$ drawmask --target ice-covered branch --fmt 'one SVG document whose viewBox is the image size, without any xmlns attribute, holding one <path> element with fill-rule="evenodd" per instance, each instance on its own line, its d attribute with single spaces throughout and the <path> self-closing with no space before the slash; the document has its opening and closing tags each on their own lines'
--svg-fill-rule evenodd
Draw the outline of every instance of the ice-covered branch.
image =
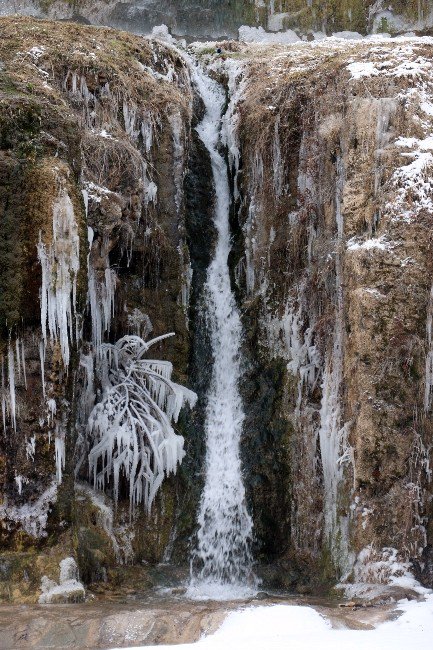
<svg viewBox="0 0 433 650">
<path fill-rule="evenodd" d="M 89 417 L 88 430 L 93 442 L 89 457 L 89 467 L 95 487 L 103 490 L 113 477 L 114 499 L 118 499 L 120 475 L 124 475 L 128 482 L 131 508 L 142 501 L 149 512 L 156 494 L 165 476 L 175 473 L 184 456 L 183 437 L 175 433 L 171 423 L 177 421 L 181 408 L 186 404 L 194 407 L 197 397 L 193 392 L 171 380 L 172 364 L 166 361 L 160 361 L 143 358 L 152 345 L 172 335 L 168 334 L 147 342 L 137 336 L 130 335 L 122 338 L 115 344 L 102 345 L 100 349 L 102 369 L 103 393 L 102 399 L 93 409 Z"/>
</svg>

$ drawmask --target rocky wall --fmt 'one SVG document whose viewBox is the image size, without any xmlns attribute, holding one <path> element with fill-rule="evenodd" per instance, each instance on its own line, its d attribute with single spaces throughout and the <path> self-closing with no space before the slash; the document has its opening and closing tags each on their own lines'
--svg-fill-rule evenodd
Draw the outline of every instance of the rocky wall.
<svg viewBox="0 0 433 650">
<path fill-rule="evenodd" d="M 264 421 L 257 417 L 250 422 L 244 449 L 250 502 L 260 544 L 265 550 L 272 532 L 275 540 L 283 533 L 280 549 L 286 556 L 289 581 L 293 567 L 311 563 L 326 576 L 349 577 L 354 565 L 357 580 L 376 580 L 359 566 L 381 558 L 382 549 L 395 548 L 406 563 L 430 549 L 432 516 L 430 383 L 431 265 L 430 133 L 430 43 L 381 43 L 373 47 L 352 44 L 348 50 L 327 48 L 255 51 L 254 63 L 234 63 L 238 87 L 236 133 L 230 147 L 241 152 L 233 168 L 240 190 L 237 209 L 240 230 L 233 269 L 243 307 L 249 375 L 257 385 L 267 382 L 266 396 L 281 393 L 277 409 L 280 433 L 276 437 L 275 414 Z M 262 478 L 257 465 L 250 467 L 250 454 L 265 458 L 271 448 L 273 463 Z M 260 392 L 246 390 L 245 398 L 253 413 L 260 402 Z M 288 490 L 290 494 L 290 523 L 280 509 Z M 286 374 L 268 373 L 284 359 Z M 266 482 L 265 496 L 255 486 Z M 282 468 L 288 488 L 282 485 Z"/>
<path fill-rule="evenodd" d="M 90 350 L 95 333 L 111 343 L 126 333 L 157 336 L 174 330 L 177 336 L 158 346 L 158 356 L 174 363 L 178 381 L 187 382 L 190 347 L 188 315 L 191 279 L 190 260 L 185 223 L 184 174 L 189 153 L 192 107 L 190 80 L 183 61 L 165 45 L 107 29 L 97 30 L 69 24 L 36 22 L 26 19 L 2 19 L 0 44 L 1 308 L 2 403 L 4 410 L 1 440 L 1 541 L 5 599 L 26 599 L 26 562 L 29 556 L 51 578 L 57 579 L 59 554 L 76 554 L 85 582 L 106 581 L 119 563 L 161 561 L 170 539 L 178 498 L 178 480 L 172 478 L 163 489 L 150 517 L 140 509 L 131 520 L 127 499 L 113 514 L 113 503 L 93 493 L 88 483 L 86 422 Z M 31 586 L 41 576 L 32 570 Z M 22 565 L 16 552 L 24 553 Z"/>
</svg>

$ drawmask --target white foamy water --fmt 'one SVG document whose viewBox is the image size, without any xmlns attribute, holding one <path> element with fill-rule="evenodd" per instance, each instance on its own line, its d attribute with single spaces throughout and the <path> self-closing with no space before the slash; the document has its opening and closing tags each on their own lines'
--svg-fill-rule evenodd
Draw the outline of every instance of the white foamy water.
<svg viewBox="0 0 433 650">
<path fill-rule="evenodd" d="M 223 599 L 242 598 L 253 592 L 255 585 L 250 547 L 252 532 L 252 520 L 247 511 L 240 456 L 240 442 L 244 418 L 243 406 L 239 391 L 240 369 L 240 348 L 242 331 L 240 317 L 231 288 L 228 264 L 230 248 L 229 218 L 230 196 L 226 162 L 218 150 L 222 116 L 225 98 L 221 87 L 190 61 L 193 81 L 205 105 L 205 116 L 196 131 L 210 155 L 215 191 L 214 222 L 217 233 L 217 240 L 213 259 L 208 270 L 205 292 L 208 325 L 210 332 L 213 356 L 212 374 L 206 409 L 206 477 L 198 517 L 199 530 L 196 548 L 193 555 L 193 568 L 191 582 L 188 592 L 189 597 L 199 599 Z"/>
</svg>

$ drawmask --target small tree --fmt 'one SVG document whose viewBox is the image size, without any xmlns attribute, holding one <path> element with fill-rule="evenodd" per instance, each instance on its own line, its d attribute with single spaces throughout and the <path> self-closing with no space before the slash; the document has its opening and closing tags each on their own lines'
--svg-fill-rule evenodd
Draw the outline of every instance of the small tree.
<svg viewBox="0 0 433 650">
<path fill-rule="evenodd" d="M 114 498 L 117 503 L 119 488 L 119 476 L 123 472 L 129 483 L 129 494 L 131 510 L 142 501 L 149 512 L 154 498 L 165 476 L 175 473 L 184 456 L 184 438 L 174 432 L 171 422 L 176 422 L 182 407 L 186 404 L 193 408 L 197 399 L 196 394 L 171 380 L 172 364 L 167 361 L 150 360 L 144 357 L 151 346 L 174 334 L 166 334 L 146 342 L 138 336 L 129 335 L 122 338 L 114 344 L 102 344 L 98 350 L 103 391 L 101 400 L 93 409 L 89 417 L 88 431 L 94 442 L 89 455 L 89 468 L 96 488 L 103 490 L 113 476 Z"/>
</svg>

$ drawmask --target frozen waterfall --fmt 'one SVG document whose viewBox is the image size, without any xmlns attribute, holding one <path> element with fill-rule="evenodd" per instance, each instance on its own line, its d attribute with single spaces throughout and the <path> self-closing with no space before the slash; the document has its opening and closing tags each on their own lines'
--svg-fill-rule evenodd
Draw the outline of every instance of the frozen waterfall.
<svg viewBox="0 0 433 650">
<path fill-rule="evenodd" d="M 207 400 L 205 425 L 206 437 L 206 464 L 205 483 L 198 514 L 198 538 L 192 561 L 192 573 L 189 595 L 194 598 L 229 598 L 246 596 L 255 586 L 250 547 L 252 532 L 252 520 L 247 511 L 240 456 L 240 442 L 244 418 L 243 406 L 239 390 L 240 371 L 241 321 L 231 288 L 228 264 L 230 248 L 229 217 L 230 195 L 226 161 L 219 151 L 221 121 L 225 99 L 222 88 L 190 61 L 193 82 L 205 105 L 205 116 L 196 129 L 210 156 L 215 190 L 214 221 L 217 237 L 214 257 L 208 269 L 205 287 L 205 299 L 213 356 L 212 376 Z"/>
</svg>

